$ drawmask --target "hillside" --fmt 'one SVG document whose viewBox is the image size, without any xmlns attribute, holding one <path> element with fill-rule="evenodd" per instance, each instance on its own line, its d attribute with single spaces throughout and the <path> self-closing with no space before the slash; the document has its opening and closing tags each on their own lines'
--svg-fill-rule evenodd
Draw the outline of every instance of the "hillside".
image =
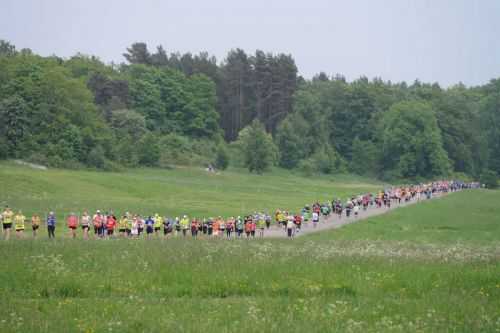
<svg viewBox="0 0 500 333">
<path fill-rule="evenodd" d="M 349 176 L 321 176 L 303 177 L 278 169 L 264 175 L 256 175 L 234 169 L 218 174 L 209 173 L 199 168 L 177 168 L 173 170 L 147 169 L 135 169 L 121 173 L 82 171 L 56 170 L 37 170 L 8 163 L 0 163 L 0 187 L 5 190 L 0 191 L 0 204 L 8 204 L 15 209 L 22 209 L 27 214 L 37 213 L 45 215 L 52 208 L 60 217 L 72 211 L 81 213 L 86 209 L 93 212 L 97 209 L 111 210 L 119 214 L 128 211 L 144 214 L 153 214 L 157 212 L 169 216 L 177 216 L 183 214 L 200 217 L 240 215 L 263 209 L 270 213 L 278 209 L 297 210 L 316 200 L 326 201 L 336 197 L 346 198 L 347 196 L 367 191 L 375 191 L 381 188 L 382 184 L 375 181 Z"/>
</svg>

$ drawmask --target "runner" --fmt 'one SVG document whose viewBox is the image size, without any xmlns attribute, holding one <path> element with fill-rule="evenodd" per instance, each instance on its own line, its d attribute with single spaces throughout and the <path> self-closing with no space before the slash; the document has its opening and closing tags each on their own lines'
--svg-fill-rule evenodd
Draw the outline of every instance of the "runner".
<svg viewBox="0 0 500 333">
<path fill-rule="evenodd" d="M 266 213 L 265 216 L 266 229 L 269 229 L 271 224 L 271 217 L 270 215 Z"/>
<path fill-rule="evenodd" d="M 51 238 L 55 238 L 56 219 L 54 212 L 50 211 L 48 216 L 46 222 L 48 233 L 49 240 Z"/>
<path fill-rule="evenodd" d="M 316 228 L 318 223 L 319 223 L 319 213 L 317 211 L 313 211 L 312 216 L 313 227 Z"/>
<path fill-rule="evenodd" d="M 216 238 L 219 234 L 219 228 L 220 218 L 221 217 L 217 218 L 213 221 L 212 229 L 213 227 L 213 234 Z"/>
<path fill-rule="evenodd" d="M 346 209 L 345 207 L 346 213 L 346 217 L 349 218 L 350 216 L 351 211 L 353 207 L 353 205 L 351 201 L 349 199 L 346 204 Z"/>
<path fill-rule="evenodd" d="M 170 234 L 172 233 L 173 229 L 173 222 L 170 218 L 166 217 L 165 216 L 163 223 L 164 232 L 164 236 L 165 238 Z"/>
<path fill-rule="evenodd" d="M 161 229 L 161 227 L 163 223 L 163 219 L 157 212 L 154 217 L 154 231 L 156 236 L 158 237 Z"/>
<path fill-rule="evenodd" d="M 187 216 L 188 215 L 184 215 L 180 222 L 181 230 L 182 228 L 182 233 L 184 237 L 187 235 L 187 232 L 189 228 L 189 220 Z"/>
<path fill-rule="evenodd" d="M 106 222 L 106 235 L 108 239 L 113 236 L 115 227 L 116 227 L 117 221 L 117 220 L 113 213 L 111 212 L 108 216 Z"/>
<path fill-rule="evenodd" d="M 90 219 L 91 220 L 90 216 L 89 216 L 87 211 L 84 211 L 84 212 L 81 219 L 81 226 L 83 233 L 83 237 L 84 239 L 88 239 L 89 237 Z"/>
<path fill-rule="evenodd" d="M 227 222 L 226 225 L 226 237 L 227 239 L 231 239 L 231 235 L 234 229 L 235 225 L 235 221 L 233 217 L 230 217 Z"/>
<path fill-rule="evenodd" d="M 31 219 L 32 230 L 33 238 L 36 238 L 37 234 L 37 229 L 38 231 L 41 221 L 39 215 L 35 214 L 34 214 Z"/>
<path fill-rule="evenodd" d="M 293 216 L 290 215 L 287 222 L 286 228 L 287 232 L 287 235 L 289 239 L 293 239 L 293 238 L 295 234 L 295 228 L 296 226 L 293 219 Z M 314 223 L 314 220 L 313 221 Z"/>
<path fill-rule="evenodd" d="M 139 236 L 139 221 L 137 217 L 138 216 L 134 216 L 133 220 L 132 218 L 131 231 L 131 236 L 134 238 L 138 238 Z"/>
<path fill-rule="evenodd" d="M 9 241 L 10 237 L 10 231 L 12 227 L 12 222 L 14 213 L 12 211 L 9 206 L 6 206 L 4 211 L 2 214 L 2 219 L 4 234 L 4 239 Z"/>
<path fill-rule="evenodd" d="M 72 213 L 69 214 L 67 218 L 67 225 L 70 230 L 70 234 L 72 239 L 76 238 L 76 230 L 78 226 L 78 218 L 76 214 L 72 212 Z"/>
<path fill-rule="evenodd" d="M 219 233 L 221 238 L 223 238 L 225 233 L 226 225 L 226 224 L 223 218 L 221 217 L 219 217 Z"/>
<path fill-rule="evenodd" d="M 302 219 L 301 215 L 297 214 L 295 215 L 294 216 L 294 222 L 296 226 L 295 231 L 297 233 L 299 233 L 301 228 L 302 220 Z"/>
<path fill-rule="evenodd" d="M 23 238 L 24 234 L 25 227 L 25 223 L 26 217 L 23 215 L 21 210 L 19 210 L 17 214 L 14 216 L 14 220 L 16 233 L 16 237 L 19 238 Z"/>
<path fill-rule="evenodd" d="M 265 215 L 263 214 L 259 214 L 258 216 L 257 225 L 259 236 L 259 238 L 263 238 L 264 236 L 264 231 L 266 227 Z"/>
<path fill-rule="evenodd" d="M 145 221 L 141 216 L 136 214 L 136 219 L 138 230 L 138 236 L 141 236 L 142 232 L 143 233 L 145 225 Z"/>
<path fill-rule="evenodd" d="M 255 238 L 256 230 L 256 223 L 255 219 L 252 218 L 250 222 L 250 230 L 252 238 Z"/>
<path fill-rule="evenodd" d="M 97 210 L 92 219 L 94 230 L 94 238 L 100 237 L 101 227 L 102 229 L 102 226 L 103 222 L 104 224 L 103 217 L 101 214 L 100 210 Z"/>
<path fill-rule="evenodd" d="M 174 223 L 175 234 L 176 238 L 180 233 L 181 231 L 180 221 L 179 217 L 176 217 Z"/>
<path fill-rule="evenodd" d="M 192 238 L 196 239 L 197 237 L 199 224 L 196 218 L 194 218 L 191 222 L 191 234 Z"/>
<path fill-rule="evenodd" d="M 240 238 L 241 238 L 244 228 L 244 223 L 241 217 L 242 216 L 238 216 L 236 220 L 236 227 L 237 237 Z"/>
<path fill-rule="evenodd" d="M 127 222 L 126 235 L 129 236 L 131 235 L 132 225 L 133 227 L 134 220 L 132 216 L 129 212 L 126 212 L 125 214 L 127 218 Z"/>
<path fill-rule="evenodd" d="M 127 236 L 128 220 L 126 215 L 123 215 L 119 221 L 118 226 L 118 228 L 119 234 L 121 238 L 125 238 Z"/>
<path fill-rule="evenodd" d="M 246 216 L 245 219 L 244 226 L 247 239 L 249 239 L 251 234 L 252 227 L 251 225 L 251 221 L 249 216 Z"/>
<path fill-rule="evenodd" d="M 353 208 L 353 210 L 355 218 L 357 218 L 359 213 L 359 205 L 357 204 L 355 204 Z"/>
<path fill-rule="evenodd" d="M 147 237 L 149 239 L 151 235 L 154 231 L 154 221 L 152 217 L 153 216 L 147 216 L 149 217 L 145 220 L 145 224 Z"/>
<path fill-rule="evenodd" d="M 210 237 L 212 237 L 213 233 L 213 224 L 214 222 L 212 217 L 209 217 L 207 221 L 207 235 Z"/>
</svg>

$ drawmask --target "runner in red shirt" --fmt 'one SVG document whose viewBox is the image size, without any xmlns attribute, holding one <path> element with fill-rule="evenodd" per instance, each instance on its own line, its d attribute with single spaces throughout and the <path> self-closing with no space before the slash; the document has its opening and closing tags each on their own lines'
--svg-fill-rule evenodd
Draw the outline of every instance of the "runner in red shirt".
<svg viewBox="0 0 500 333">
<path fill-rule="evenodd" d="M 70 213 L 67 219 L 67 223 L 68 227 L 70 230 L 71 236 L 72 238 L 76 238 L 76 230 L 78 226 L 78 218 L 76 214 L 74 213 Z"/>
</svg>

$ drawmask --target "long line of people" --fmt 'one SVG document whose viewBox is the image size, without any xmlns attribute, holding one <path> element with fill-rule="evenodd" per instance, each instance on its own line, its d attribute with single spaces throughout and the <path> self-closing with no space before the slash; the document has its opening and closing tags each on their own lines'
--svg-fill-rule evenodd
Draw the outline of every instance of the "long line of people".
<svg viewBox="0 0 500 333">
<path fill-rule="evenodd" d="M 140 238 L 145 234 L 147 238 L 157 237 L 186 236 L 190 234 L 192 238 L 202 237 L 217 238 L 262 238 L 267 230 L 272 227 L 272 218 L 268 213 L 258 212 L 244 216 L 230 217 L 225 219 L 220 216 L 216 218 L 190 218 L 186 215 L 174 218 L 164 217 L 157 213 L 149 216 L 142 216 L 126 212 L 119 218 L 112 212 L 102 212 L 98 209 L 92 216 L 85 210 L 81 216 L 73 212 L 66 216 L 65 221 L 71 238 L 77 238 L 77 229 L 81 228 L 84 239 L 89 239 L 93 229 L 93 237 L 97 239 L 122 238 Z M 321 220 L 327 221 L 333 213 L 340 219 L 344 216 L 357 218 L 361 210 L 365 211 L 370 208 L 389 208 L 394 204 L 399 204 L 415 200 L 431 199 L 433 195 L 468 188 L 479 188 L 479 183 L 467 183 L 455 181 L 440 181 L 435 183 L 388 188 L 376 193 L 366 193 L 350 197 L 344 204 L 339 198 L 325 203 L 317 202 L 311 205 L 306 205 L 300 212 L 294 213 L 281 210 L 277 210 L 274 215 L 274 219 L 277 226 L 286 232 L 288 237 L 292 238 L 311 222 L 314 229 Z M 10 207 L 6 206 L 0 217 L 3 225 L 4 239 L 10 239 L 10 230 L 14 227 L 18 238 L 23 238 L 27 219 L 20 209 L 15 215 Z M 54 238 L 57 221 L 55 213 L 51 210 L 45 218 L 45 222 L 49 238 Z M 34 214 L 31 218 L 32 237 L 36 237 L 42 221 L 40 215 Z"/>
</svg>

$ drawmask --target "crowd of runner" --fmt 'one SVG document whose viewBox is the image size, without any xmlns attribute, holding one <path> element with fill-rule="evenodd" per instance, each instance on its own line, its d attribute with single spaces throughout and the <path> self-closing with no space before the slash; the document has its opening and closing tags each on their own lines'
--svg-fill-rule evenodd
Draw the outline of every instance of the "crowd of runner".
<svg viewBox="0 0 500 333">
<path fill-rule="evenodd" d="M 327 220 L 333 213 L 340 218 L 357 218 L 361 210 L 386 208 L 403 203 L 430 199 L 435 195 L 470 188 L 479 188 L 479 183 L 467 183 L 456 181 L 439 181 L 434 183 L 389 188 L 376 193 L 365 193 L 348 198 L 344 203 L 338 198 L 326 203 L 317 202 L 311 205 L 307 205 L 298 212 L 294 213 L 281 210 L 274 212 L 273 216 L 263 212 L 255 212 L 249 215 L 224 218 L 220 216 L 215 218 L 190 218 L 186 215 L 173 218 L 163 216 L 157 213 L 153 215 L 143 216 L 126 212 L 122 215 L 118 216 L 112 212 L 105 212 L 98 210 L 92 214 L 86 211 L 81 215 L 71 212 L 65 219 L 65 224 L 72 238 L 77 238 L 77 229 L 81 228 L 84 239 L 94 238 L 99 239 L 119 238 L 164 237 L 176 236 L 197 238 L 199 236 L 211 238 L 262 238 L 267 230 L 271 228 L 273 223 L 283 230 L 289 238 L 293 238 L 303 227 L 312 223 L 312 227 L 316 228 L 320 220 Z M 21 210 L 15 212 L 7 205 L 0 216 L 2 222 L 4 239 L 9 240 L 11 229 L 14 229 L 18 238 L 23 238 L 28 220 Z M 55 238 L 55 230 L 58 223 L 55 212 L 51 210 L 43 219 L 49 238 Z M 42 224 L 42 217 L 35 213 L 30 219 L 33 238 L 37 237 L 38 230 Z"/>
</svg>

